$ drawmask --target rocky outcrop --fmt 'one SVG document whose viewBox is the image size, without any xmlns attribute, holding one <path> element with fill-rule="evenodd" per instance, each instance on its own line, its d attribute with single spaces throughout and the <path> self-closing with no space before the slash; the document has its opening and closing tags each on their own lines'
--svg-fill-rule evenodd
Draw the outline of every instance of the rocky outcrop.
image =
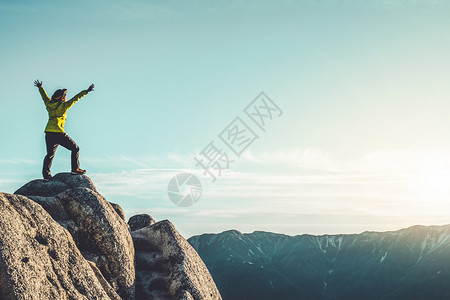
<svg viewBox="0 0 450 300">
<path fill-rule="evenodd" d="M 164 220 L 131 232 L 136 250 L 136 299 L 222 299 L 213 280 L 208 270 L 203 262 L 191 245 L 180 235 L 171 222 Z"/>
<path fill-rule="evenodd" d="M 203 262 L 195 251 L 168 220 L 155 223 L 154 219 L 144 214 L 131 217 L 128 225 L 125 221 L 125 214 L 120 206 L 109 202 L 99 194 L 91 180 L 86 175 L 72 175 L 68 173 L 56 174 L 50 181 L 34 180 L 24 185 L 13 194 L 0 193 L 0 289 L 0 299 L 181 299 L 222 299 L 210 274 Z"/>
<path fill-rule="evenodd" d="M 95 263 L 105 278 L 118 294 L 127 299 L 133 299 L 135 274 L 134 267 L 134 248 L 127 224 L 110 203 L 98 193 L 90 179 L 86 176 L 74 176 L 69 173 L 57 174 L 51 181 L 35 180 L 21 187 L 16 193 L 24 195 L 38 203 L 60 224 L 69 231 L 79 249 L 85 258 Z"/>
<path fill-rule="evenodd" d="M 49 181 L 38 179 L 29 182 L 17 190 L 14 194 L 18 194 L 26 196 L 46 196 L 44 197 L 54 196 L 62 192 L 75 188 L 80 188 L 84 187 L 96 192 L 97 191 L 92 181 L 86 176 L 74 176 L 69 173 L 58 173 Z"/>
<path fill-rule="evenodd" d="M 23 196 L 0 193 L 0 209 L 1 213 L 0 232 L 0 299 L 121 299 L 109 286 L 109 294 L 108 294 L 90 266 L 78 249 L 70 233 L 53 220 L 47 212 L 38 204 Z M 108 288 L 108 283 L 104 282 L 105 287 Z"/>
</svg>

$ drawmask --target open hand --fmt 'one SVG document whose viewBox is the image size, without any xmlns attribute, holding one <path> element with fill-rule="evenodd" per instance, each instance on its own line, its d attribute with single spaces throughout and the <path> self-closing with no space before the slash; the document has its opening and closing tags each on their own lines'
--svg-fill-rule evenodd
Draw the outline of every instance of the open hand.
<svg viewBox="0 0 450 300">
<path fill-rule="evenodd" d="M 41 87 L 42 85 L 42 80 L 40 83 L 39 80 L 35 80 L 34 83 L 35 86 L 37 87 Z"/>
<path fill-rule="evenodd" d="M 89 92 L 93 91 L 94 87 L 94 84 L 91 84 L 87 90 L 85 91 Z"/>
</svg>

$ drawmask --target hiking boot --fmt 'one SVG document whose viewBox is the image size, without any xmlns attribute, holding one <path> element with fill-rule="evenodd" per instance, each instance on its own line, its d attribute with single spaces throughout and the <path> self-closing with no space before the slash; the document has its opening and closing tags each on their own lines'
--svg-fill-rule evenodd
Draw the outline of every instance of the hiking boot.
<svg viewBox="0 0 450 300">
<path fill-rule="evenodd" d="M 49 173 L 44 175 L 43 174 L 43 178 L 45 181 L 49 181 L 52 177 L 53 176 Z"/>
<path fill-rule="evenodd" d="M 78 169 L 76 170 L 72 170 L 71 174 L 76 175 L 82 175 L 86 173 L 86 170 Z"/>
</svg>

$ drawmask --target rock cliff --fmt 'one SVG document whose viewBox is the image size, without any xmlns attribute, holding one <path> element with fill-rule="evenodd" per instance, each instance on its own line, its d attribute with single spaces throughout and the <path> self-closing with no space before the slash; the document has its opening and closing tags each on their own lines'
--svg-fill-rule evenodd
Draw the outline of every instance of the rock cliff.
<svg viewBox="0 0 450 300">
<path fill-rule="evenodd" d="M 123 211 L 119 205 L 109 202 L 99 194 L 91 180 L 86 175 L 72 175 L 68 173 L 59 173 L 49 181 L 34 180 L 24 185 L 13 194 L 0 193 L 0 299 L 222 299 L 207 268 L 196 252 L 168 220 L 156 222 L 148 215 L 138 215 L 130 218 L 127 225 Z"/>
</svg>

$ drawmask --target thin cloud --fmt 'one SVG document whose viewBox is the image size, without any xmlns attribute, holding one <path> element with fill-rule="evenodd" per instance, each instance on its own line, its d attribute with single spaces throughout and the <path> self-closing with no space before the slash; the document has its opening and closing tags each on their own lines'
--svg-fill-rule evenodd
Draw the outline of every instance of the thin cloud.
<svg viewBox="0 0 450 300">
<path fill-rule="evenodd" d="M 122 156 L 112 157 L 113 164 L 124 168 L 117 172 L 101 172 L 89 174 L 99 190 L 109 201 L 120 203 L 128 216 L 145 212 L 157 219 L 168 219 L 186 229 L 185 233 L 190 234 L 218 230 L 227 225 L 229 230 L 235 225 L 242 229 L 249 228 L 265 229 L 270 224 L 274 224 L 273 231 L 287 229 L 286 221 L 292 225 L 292 230 L 303 224 L 309 228 L 325 228 L 325 223 L 340 222 L 340 232 L 347 228 L 360 228 L 348 224 L 368 224 L 373 220 L 390 222 L 391 229 L 394 224 L 410 224 L 435 221 L 439 224 L 450 211 L 450 206 L 446 204 L 420 201 L 410 184 L 418 172 L 431 172 L 434 167 L 445 168 L 450 166 L 447 148 L 436 149 L 403 149 L 374 151 L 352 159 L 340 159 L 330 152 L 312 149 L 266 152 L 257 154 L 248 152 L 240 158 L 242 164 L 224 171 L 214 184 L 202 169 L 195 169 L 191 155 L 169 154 L 161 157 L 153 156 L 132 157 Z M 195 205 L 185 208 L 178 207 L 168 200 L 167 185 L 171 178 L 181 172 L 192 172 L 201 179 L 203 187 L 202 196 Z M 98 159 L 90 158 L 100 169 L 102 164 L 110 163 L 111 156 Z M 16 163 L 24 163 L 19 159 L 2 161 L 12 167 Z M 380 228 L 380 223 L 373 222 L 374 228 L 360 226 L 366 229 Z M 13 183 L 0 181 L 0 187 Z M 178 167 L 187 160 L 186 167 Z"/>
<path fill-rule="evenodd" d="M 231 169 L 224 171 L 213 185 L 210 178 L 201 169 L 183 168 L 149 168 L 129 170 L 116 173 L 97 173 L 91 175 L 99 187 L 108 194 L 133 195 L 139 197 L 144 193 L 148 195 L 164 195 L 169 181 L 176 174 L 182 172 L 191 172 L 198 175 L 204 185 L 204 196 L 213 197 L 268 198 L 274 197 L 283 198 L 308 197 L 353 198 L 360 197 L 370 199 L 374 198 L 385 199 L 403 199 L 408 192 L 405 186 L 422 166 L 416 162 L 433 162 L 444 166 L 450 164 L 450 160 L 445 162 L 448 149 L 439 149 L 431 151 L 427 149 L 409 149 L 391 150 L 370 152 L 358 158 L 340 161 L 329 152 L 310 149 L 289 151 L 265 152 L 257 155 L 249 152 L 241 158 L 246 164 L 244 169 L 252 169 L 264 165 L 266 171 L 254 172 Z M 156 162 L 163 165 L 172 166 L 191 158 L 189 155 L 169 155 L 162 157 L 154 157 L 148 156 L 140 158 L 119 157 L 115 160 L 129 166 L 129 161 L 135 161 L 147 166 Z M 302 166 L 295 169 L 290 168 L 288 173 L 284 172 L 283 166 Z M 305 171 L 305 165 L 310 172 Z"/>
<path fill-rule="evenodd" d="M 0 159 L 0 166 L 2 165 L 6 166 L 7 165 L 37 165 L 42 163 L 34 160 L 25 159 L 21 158 L 12 158 L 10 159 Z"/>
</svg>

